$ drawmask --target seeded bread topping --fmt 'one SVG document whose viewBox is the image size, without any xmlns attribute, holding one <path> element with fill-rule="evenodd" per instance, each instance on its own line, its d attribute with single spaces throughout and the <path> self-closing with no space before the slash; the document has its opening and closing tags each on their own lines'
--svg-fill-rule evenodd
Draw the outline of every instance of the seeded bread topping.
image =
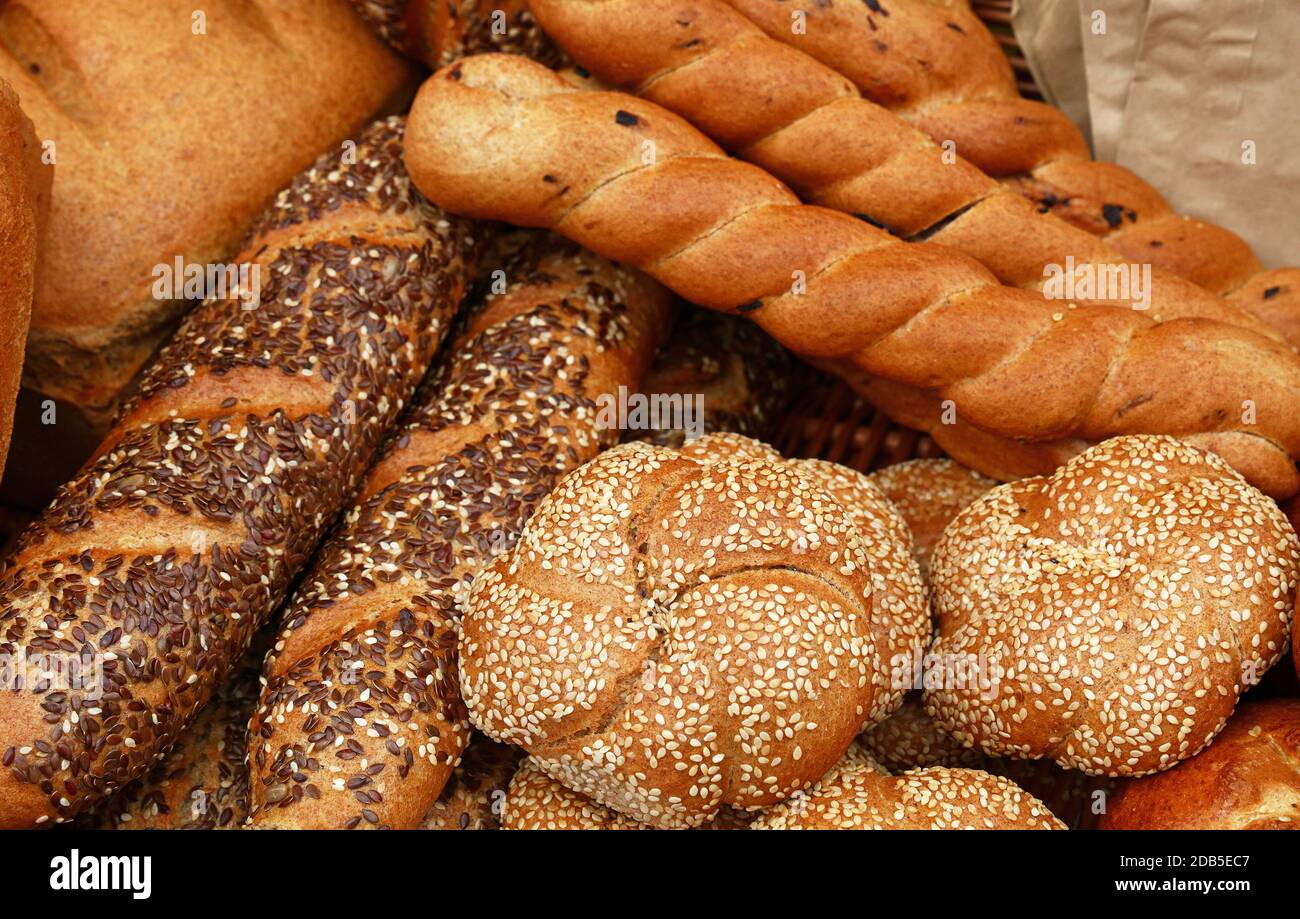
<svg viewBox="0 0 1300 919">
<path fill-rule="evenodd" d="M 363 484 L 357 502 L 319 553 L 285 612 L 281 634 L 266 662 L 267 685 L 250 726 L 253 826 L 351 828 L 418 826 L 437 799 L 469 740 L 469 726 L 459 694 L 456 665 L 458 608 L 475 574 L 512 546 L 522 525 L 557 481 L 618 437 L 598 425 L 596 397 L 612 389 L 637 384 L 667 324 L 669 297 L 650 281 L 551 237 L 537 236 L 505 264 L 506 290 L 473 307 L 454 345 L 424 386 Z"/>
<path fill-rule="evenodd" d="M 1078 456 L 1051 476 L 1026 479 L 996 488 L 968 507 L 950 525 L 935 548 L 931 570 L 939 632 L 930 653 L 952 660 L 981 660 L 998 675 L 992 687 L 950 685 L 926 690 L 926 709 L 960 742 L 995 756 L 1054 759 L 1061 766 L 1104 775 L 1140 775 L 1168 768 L 1202 750 L 1222 728 L 1241 694 L 1278 660 L 1287 644 L 1300 576 L 1300 543 L 1280 509 L 1216 456 L 1162 436 L 1114 438 Z"/>
<path fill-rule="evenodd" d="M 474 724 L 490 736 L 525 747 L 545 774 L 636 821 L 662 827 L 695 827 L 713 818 L 723 804 L 750 810 L 772 804 L 815 781 L 837 761 L 863 723 L 886 716 L 903 696 L 889 668 L 892 656 L 919 651 L 929 626 L 923 593 L 900 519 L 869 527 L 845 499 L 875 492 L 863 476 L 821 462 L 782 461 L 772 450 L 734 435 L 704 437 L 679 452 L 633 442 L 608 451 L 561 482 L 531 518 L 517 546 L 477 577 L 467 603 L 461 642 L 462 690 Z"/>
<path fill-rule="evenodd" d="M 0 826 L 62 821 L 149 771 L 229 672 L 343 504 L 425 370 L 467 283 L 475 251 L 468 222 L 447 218 L 412 191 L 401 161 L 403 122 L 392 118 L 363 132 L 354 147 L 324 156 L 284 194 L 254 232 L 241 260 L 259 267 L 263 283 L 256 308 L 245 310 L 225 300 L 208 301 L 195 309 L 159 356 L 90 465 L 61 491 L 49 510 L 29 527 L 0 576 L 0 651 L 17 659 L 57 656 L 82 660 L 102 674 L 92 692 L 42 679 L 0 696 Z"/>
</svg>

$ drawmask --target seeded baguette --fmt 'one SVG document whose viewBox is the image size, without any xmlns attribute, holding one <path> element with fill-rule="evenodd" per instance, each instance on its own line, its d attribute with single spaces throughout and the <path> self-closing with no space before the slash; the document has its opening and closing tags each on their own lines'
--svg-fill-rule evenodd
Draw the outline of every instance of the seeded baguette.
<svg viewBox="0 0 1300 919">
<path fill-rule="evenodd" d="M 261 269 L 260 303 L 250 311 L 228 301 L 206 301 L 190 315 L 150 369 L 97 454 L 25 533 L 0 575 L 0 654 L 85 654 L 103 667 L 103 695 L 41 684 L 0 692 L 0 827 L 61 822 L 149 771 L 229 673 L 351 492 L 428 365 L 473 269 L 471 225 L 445 216 L 414 194 L 401 163 L 402 121 L 395 118 L 372 126 L 350 147 L 324 157 L 294 181 L 255 225 L 241 260 Z"/>
<path fill-rule="evenodd" d="M 4 470 L 12 429 L 14 407 L 23 365 L 24 349 L 30 319 L 39 240 L 47 217 L 52 170 L 40 162 L 40 147 L 32 123 L 22 111 L 16 95 L 8 83 L 0 78 L 0 329 L 4 330 L 0 346 L 0 474 Z"/>
<path fill-rule="evenodd" d="M 1175 213 L 1154 187 L 1124 167 L 1092 160 L 1084 136 L 1062 111 L 1043 103 L 1021 98 L 1005 53 L 966 1 L 938 4 L 917 0 L 885 0 L 875 5 L 858 3 L 808 4 L 805 30 L 792 31 L 789 5 L 781 0 L 724 0 L 775 39 L 812 56 L 850 80 L 867 98 L 894 111 L 938 142 L 950 141 L 971 164 L 1024 196 L 1040 210 L 1054 214 L 1098 237 L 1128 261 L 1147 263 L 1208 289 L 1281 330 L 1292 343 L 1300 344 L 1300 268 L 1264 269 L 1246 242 L 1226 228 Z"/>
<path fill-rule="evenodd" d="M 1300 357 L 1280 343 L 1235 326 L 1199 318 L 1157 322 L 1141 312 L 1082 304 L 1073 309 L 1029 291 L 1001 287 L 979 263 L 945 248 L 905 243 L 845 214 L 805 205 L 766 172 L 730 158 L 682 119 L 644 100 L 618 93 L 580 91 L 537 63 L 509 55 L 482 55 L 448 67 L 423 84 L 412 109 L 407 163 L 415 183 L 432 199 L 458 213 L 556 229 L 586 247 L 642 268 L 690 301 L 712 309 L 743 312 L 793 351 L 835 371 L 905 423 L 925 429 L 954 457 L 996 478 L 1049 470 L 1093 441 L 1132 431 L 1168 433 L 1222 454 L 1269 494 L 1288 496 L 1300 484 L 1292 457 L 1300 454 Z M 946 424 L 940 400 L 949 400 L 958 424 Z M 580 154 L 567 140 L 583 137 Z"/>
<path fill-rule="evenodd" d="M 251 826 L 310 828 L 416 828 L 436 801 L 469 739 L 469 726 L 458 689 L 456 656 L 459 607 L 474 575 L 513 543 L 528 516 L 561 477 L 616 441 L 619 432 L 600 428 L 596 398 L 621 386 L 636 387 L 666 330 L 671 302 L 667 293 L 642 275 L 613 265 L 555 237 L 536 238 L 505 268 L 508 290 L 481 303 L 368 475 L 351 510 L 320 552 L 284 614 L 282 629 L 265 665 L 266 686 L 250 726 Z"/>
<path fill-rule="evenodd" d="M 1040 210 L 1014 190 L 985 175 L 888 110 L 862 97 L 850 80 L 804 53 L 772 38 L 721 0 L 531 0 L 530 6 L 548 32 L 575 60 L 597 77 L 676 112 L 728 150 L 784 180 L 804 202 L 847 212 L 906 239 L 948 245 L 980 260 L 1004 285 L 1042 289 L 1049 266 L 1064 267 L 1068 258 L 1105 276 L 1106 266 L 1125 264 L 1127 259 L 1096 236 Z M 1152 273 L 1148 302 L 1122 296 L 1069 297 L 1062 300 L 1148 309 L 1155 319 L 1201 316 L 1261 330 L 1267 325 L 1189 281 L 1159 271 Z M 1299 315 L 1294 330 L 1300 343 Z"/>
</svg>

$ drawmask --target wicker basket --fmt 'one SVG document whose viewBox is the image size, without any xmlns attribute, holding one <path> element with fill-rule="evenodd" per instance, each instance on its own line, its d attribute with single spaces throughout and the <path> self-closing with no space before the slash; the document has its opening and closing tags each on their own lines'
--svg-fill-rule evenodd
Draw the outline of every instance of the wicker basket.
<svg viewBox="0 0 1300 919">
<path fill-rule="evenodd" d="M 909 459 L 943 456 L 942 450 L 925 434 L 896 424 L 854 393 L 847 385 L 828 375 L 809 370 L 811 382 L 800 387 L 802 394 L 790 408 L 773 438 L 774 445 L 787 456 L 822 458 L 864 471 L 889 465 Z M 1021 94 L 1034 100 L 1042 98 L 1011 29 L 1011 0 L 972 0 L 972 9 L 991 30 L 1011 62 Z"/>
</svg>

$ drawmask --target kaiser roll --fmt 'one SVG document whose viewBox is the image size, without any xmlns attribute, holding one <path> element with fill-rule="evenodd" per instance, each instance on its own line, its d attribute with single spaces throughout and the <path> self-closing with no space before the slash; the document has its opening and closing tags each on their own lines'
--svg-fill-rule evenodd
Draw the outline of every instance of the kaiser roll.
<svg viewBox="0 0 1300 919">
<path fill-rule="evenodd" d="M 1281 656 L 1287 645 L 1300 567 L 1300 542 L 1279 508 L 1218 457 L 1165 436 L 1125 436 L 1104 442 L 1077 456 L 1050 476 L 1024 479 L 995 488 L 958 515 L 936 545 L 930 572 L 939 631 L 930 654 L 959 666 L 995 670 L 992 687 L 954 679 L 926 690 L 926 707 L 944 730 L 990 755 L 1053 759 L 1063 767 L 1104 775 L 1140 775 L 1168 768 L 1203 749 L 1226 722 L 1242 692 Z"/>
<path fill-rule="evenodd" d="M 713 818 L 723 804 L 752 810 L 776 803 L 816 781 L 837 761 L 864 724 L 887 716 L 904 695 L 890 672 L 890 660 L 916 655 L 930 631 L 926 603 L 903 522 L 864 476 L 821 461 L 786 461 L 762 445 L 733 434 L 698 439 L 680 451 L 633 442 L 614 448 L 567 476 L 534 513 L 516 546 L 477 577 L 465 606 L 460 650 L 462 691 L 473 723 L 491 737 L 527 748 L 540 771 L 638 822 L 664 827 L 695 827 Z"/>
</svg>

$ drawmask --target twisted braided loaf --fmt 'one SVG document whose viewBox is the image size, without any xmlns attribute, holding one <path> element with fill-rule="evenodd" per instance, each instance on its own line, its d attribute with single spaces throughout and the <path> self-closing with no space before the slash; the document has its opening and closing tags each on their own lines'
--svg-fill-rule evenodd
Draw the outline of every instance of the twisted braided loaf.
<svg viewBox="0 0 1300 919">
<path fill-rule="evenodd" d="M 1141 312 L 1083 305 L 1073 308 L 1000 284 L 977 262 L 945 248 L 905 243 L 846 214 L 802 204 L 785 186 L 754 166 L 734 161 L 680 118 L 646 101 L 617 93 L 580 91 L 535 62 L 506 55 L 485 55 L 454 64 L 426 82 L 413 105 L 406 163 L 420 190 L 455 212 L 552 228 L 602 254 L 640 267 L 688 299 L 712 309 L 744 312 L 787 347 L 837 371 L 911 425 L 925 427 L 958 459 L 997 478 L 1050 469 L 1091 440 L 1133 431 L 1168 432 L 1222 453 L 1265 491 L 1288 496 L 1298 487 L 1292 455 L 1300 454 L 1300 359 L 1285 346 L 1245 329 L 1200 318 L 1157 322 Z M 948 424 L 932 402 L 949 399 L 960 424 Z M 1243 406 L 1253 406 L 1255 425 L 1243 420 Z"/>
<path fill-rule="evenodd" d="M 655 102 L 686 118 L 725 148 L 785 181 L 805 202 L 851 213 L 906 239 L 931 241 L 958 248 L 985 264 L 1004 285 L 1033 288 L 1044 285 L 1048 267 L 1089 266 L 1104 279 L 1106 267 L 1126 263 L 1121 254 L 1096 237 L 1049 214 L 963 160 L 954 159 L 924 133 L 881 106 L 862 98 L 848 79 L 818 61 L 765 35 L 756 25 L 718 0 L 532 0 L 531 6 L 550 35 L 583 66 L 603 80 Z M 1153 272 L 1149 287 L 1136 298 L 1123 289 L 1075 300 L 1149 309 L 1156 320 L 1193 316 L 1218 319 L 1262 331 L 1268 327 L 1211 293 L 1177 276 Z"/>
<path fill-rule="evenodd" d="M 1186 278 L 1265 319 L 1294 342 L 1300 342 L 1300 268 L 1265 270 L 1244 241 L 1225 228 L 1174 213 L 1155 189 L 1123 166 L 1092 161 L 1082 135 L 1064 114 L 1051 106 L 1019 97 L 1010 67 L 997 43 L 965 1 L 938 4 L 916 0 L 874 0 L 868 3 L 805 4 L 806 28 L 796 34 L 791 27 L 791 5 L 780 0 L 724 0 L 776 39 L 802 50 L 848 77 L 866 97 L 891 109 L 938 141 L 952 140 L 963 157 L 992 177 L 1002 178 L 1037 205 L 1100 237 L 1127 259 L 1147 263 Z"/>
<path fill-rule="evenodd" d="M 280 638 L 265 662 L 266 687 L 250 725 L 252 826 L 309 828 L 416 827 L 431 809 L 470 738 L 455 671 L 458 605 L 475 573 L 512 545 L 525 520 L 558 480 L 614 441 L 618 433 L 598 426 L 595 398 L 620 386 L 635 386 L 652 357 L 668 318 L 669 297 L 658 285 L 553 238 L 544 238 L 527 247 L 504 269 L 511 286 L 480 306 L 365 480 L 353 508 L 319 554 L 285 613 Z"/>
<path fill-rule="evenodd" d="M 42 676 L 0 692 L 0 827 L 64 820 L 147 772 L 211 695 L 288 590 L 289 584 L 360 479 L 383 436 L 429 364 L 469 277 L 472 246 L 467 222 L 447 219 L 412 192 L 400 156 L 402 121 L 395 119 L 372 126 L 356 141 L 354 159 L 341 149 L 298 177 L 255 225 L 241 261 L 260 268 L 262 282 L 257 309 L 213 298 L 195 309 L 149 371 L 96 455 L 28 529 L 0 574 L 0 651 L 9 661 L 75 659 L 81 678 L 53 681 Z"/>
</svg>

